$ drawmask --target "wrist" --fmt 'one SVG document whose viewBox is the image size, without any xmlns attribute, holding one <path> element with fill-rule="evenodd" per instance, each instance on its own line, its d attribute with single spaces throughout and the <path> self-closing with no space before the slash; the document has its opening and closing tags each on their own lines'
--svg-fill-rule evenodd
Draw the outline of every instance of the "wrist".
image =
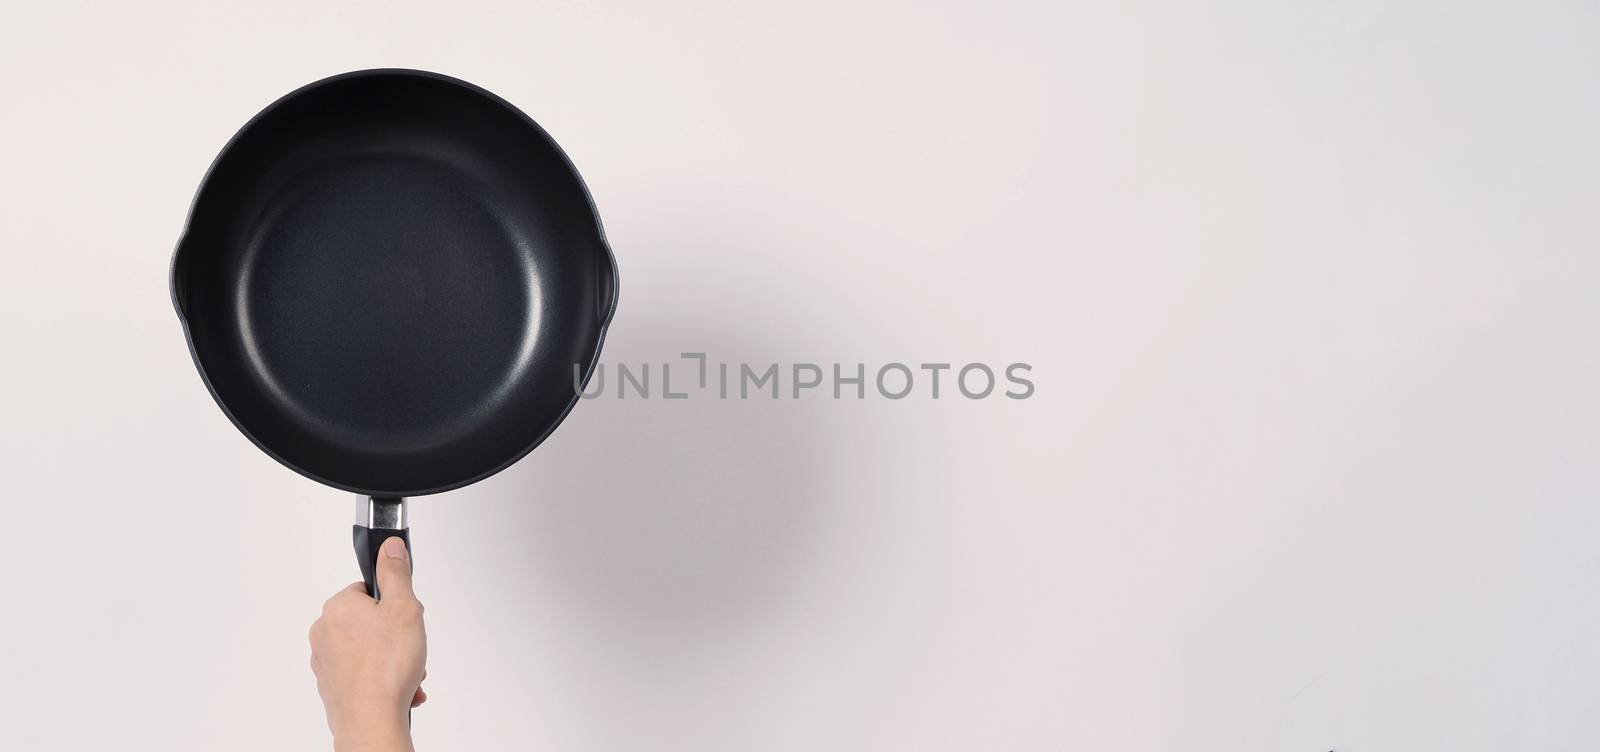
<svg viewBox="0 0 1600 752">
<path fill-rule="evenodd" d="M 349 720 L 334 731 L 334 752 L 414 752 L 410 731 L 409 712 L 403 712 L 397 715 L 390 713 L 377 713 Z"/>
</svg>

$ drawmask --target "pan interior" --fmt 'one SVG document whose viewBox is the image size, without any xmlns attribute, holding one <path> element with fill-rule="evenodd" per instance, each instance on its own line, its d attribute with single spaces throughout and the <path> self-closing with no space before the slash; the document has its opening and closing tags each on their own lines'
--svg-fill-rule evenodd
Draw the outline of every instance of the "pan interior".
<svg viewBox="0 0 1600 752">
<path fill-rule="evenodd" d="M 609 297 L 610 261 L 581 184 L 553 144 L 520 114 L 479 91 L 431 78 L 399 75 L 359 77 L 293 94 L 256 119 L 223 154 L 200 194 L 178 259 L 192 346 L 214 394 L 244 432 L 280 461 L 323 482 L 361 492 L 413 495 L 454 487 L 491 473 L 525 453 L 555 426 L 573 402 L 573 363 L 588 366 L 598 349 Z"/>
<path fill-rule="evenodd" d="M 303 429 L 330 443 L 356 450 L 381 446 L 388 451 L 421 452 L 463 438 L 486 412 L 498 409 L 528 363 L 538 330 L 538 287 L 532 242 L 519 237 L 517 223 L 503 221 L 479 180 L 450 163 L 403 152 L 361 154 L 313 166 L 283 183 L 250 230 L 234 295 L 242 344 L 261 385 Z"/>
</svg>

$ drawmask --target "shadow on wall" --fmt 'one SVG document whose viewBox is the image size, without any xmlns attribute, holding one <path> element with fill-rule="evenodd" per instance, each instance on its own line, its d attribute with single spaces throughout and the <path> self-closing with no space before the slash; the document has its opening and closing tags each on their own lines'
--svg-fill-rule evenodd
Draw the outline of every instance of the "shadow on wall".
<svg viewBox="0 0 1600 752">
<path fill-rule="evenodd" d="M 550 442 L 533 453 L 536 461 L 495 492 L 491 515 L 502 527 L 484 532 L 491 542 L 522 552 L 514 564 L 580 610 L 590 627 L 625 633 L 629 640 L 701 639 L 775 612 L 818 551 L 828 505 L 818 484 L 828 444 L 824 413 L 816 404 L 766 397 L 738 400 L 736 381 L 727 400 L 718 399 L 715 362 L 782 362 L 807 349 L 797 330 L 776 327 L 770 317 L 727 312 L 653 310 L 651 316 L 629 315 L 624 308 L 604 348 L 604 395 L 582 401 Z M 618 397 L 616 366 L 650 364 L 650 398 Z M 698 366 L 679 355 L 690 350 L 710 353 L 708 389 L 697 389 Z M 661 398 L 662 363 L 671 363 L 672 391 L 691 393 L 687 400 Z"/>
</svg>

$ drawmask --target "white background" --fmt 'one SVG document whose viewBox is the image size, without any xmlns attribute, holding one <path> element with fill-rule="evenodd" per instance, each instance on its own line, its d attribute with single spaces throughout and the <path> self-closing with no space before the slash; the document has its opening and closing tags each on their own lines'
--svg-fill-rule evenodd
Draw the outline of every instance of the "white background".
<svg viewBox="0 0 1600 752">
<path fill-rule="evenodd" d="M 304 637 L 324 597 L 356 576 L 348 535 L 352 499 L 280 468 L 234 430 L 201 387 L 169 304 L 164 275 L 194 190 L 216 150 L 257 110 L 298 85 L 351 68 L 432 68 L 489 87 L 538 119 L 567 150 L 591 187 L 621 264 L 621 305 L 603 360 L 656 363 L 694 349 L 728 362 L 1032 362 L 1038 393 L 1031 399 L 586 401 L 536 453 L 488 482 L 413 504 L 419 591 L 429 608 L 431 702 L 415 715 L 418 746 L 433 750 L 1593 750 L 1600 725 L 1600 511 L 1596 502 L 1600 165 L 1595 3 L 511 3 L 375 2 L 9 3 L 0 28 L 3 508 L 0 749 L 293 750 L 327 746 Z"/>
</svg>

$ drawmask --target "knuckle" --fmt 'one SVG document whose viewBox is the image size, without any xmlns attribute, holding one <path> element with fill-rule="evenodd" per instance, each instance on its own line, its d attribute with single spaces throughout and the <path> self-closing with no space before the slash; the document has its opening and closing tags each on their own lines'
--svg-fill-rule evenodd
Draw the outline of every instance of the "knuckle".
<svg viewBox="0 0 1600 752">
<path fill-rule="evenodd" d="M 407 599 L 397 604 L 397 614 L 404 620 L 410 622 L 420 621 L 423 617 L 424 608 L 420 602 L 414 599 Z"/>
<path fill-rule="evenodd" d="M 335 617 L 341 614 L 348 613 L 357 601 L 351 595 L 347 590 L 332 597 L 324 604 L 323 613 L 325 618 L 331 616 Z"/>
</svg>

